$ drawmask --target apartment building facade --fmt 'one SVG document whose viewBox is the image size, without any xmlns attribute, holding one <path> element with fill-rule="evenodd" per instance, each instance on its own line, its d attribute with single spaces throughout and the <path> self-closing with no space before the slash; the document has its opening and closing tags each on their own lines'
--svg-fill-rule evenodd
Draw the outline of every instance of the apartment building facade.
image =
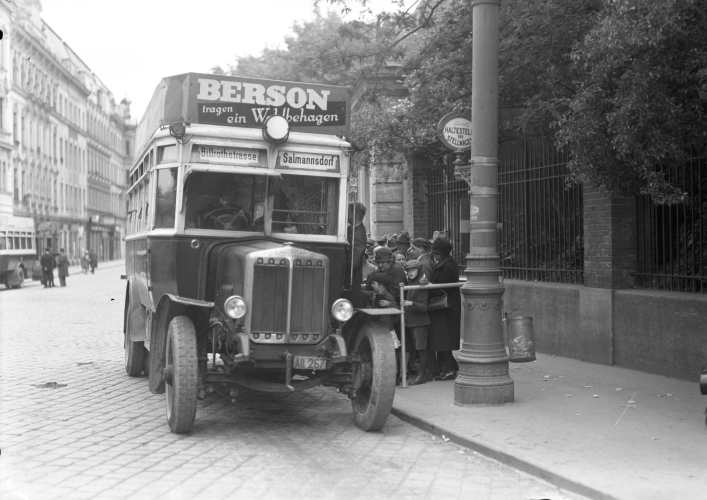
<svg viewBox="0 0 707 500">
<path fill-rule="evenodd" d="M 11 0 L 0 5 L 0 28 L 3 32 L 0 49 L 0 212 L 33 217 L 37 234 L 37 248 L 50 247 L 55 251 L 63 247 L 76 263 L 85 249 L 90 249 L 102 260 L 121 258 L 123 254 L 122 238 L 125 234 L 126 212 L 125 193 L 134 139 L 135 123 L 130 116 L 130 103 L 126 98 L 117 104 L 112 93 L 61 37 L 42 20 L 40 0 Z"/>
</svg>

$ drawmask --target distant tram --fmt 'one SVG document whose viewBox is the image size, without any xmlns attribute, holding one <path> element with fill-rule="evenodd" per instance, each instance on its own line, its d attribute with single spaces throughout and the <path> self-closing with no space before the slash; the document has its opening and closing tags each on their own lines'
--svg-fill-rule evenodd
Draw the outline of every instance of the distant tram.
<svg viewBox="0 0 707 500">
<path fill-rule="evenodd" d="M 0 216 L 0 283 L 9 288 L 23 288 L 25 279 L 31 279 L 33 269 L 37 261 L 37 251 L 35 247 L 35 233 L 34 222 L 31 217 L 6 216 Z"/>
<path fill-rule="evenodd" d="M 325 385 L 337 387 L 351 399 L 356 425 L 367 431 L 381 429 L 390 414 L 395 390 L 395 355 L 391 335 L 374 311 L 354 310 L 349 300 L 340 298 L 347 272 L 347 194 L 351 143 L 346 140 L 350 111 L 349 90 L 341 87 L 192 73 L 162 79 L 137 130 L 136 159 L 129 174 L 124 331 L 125 367 L 130 377 L 148 373 L 151 392 L 166 393 L 167 422 L 174 433 L 190 432 L 194 422 L 198 400 L 215 393 L 235 399 L 241 387 L 268 392 L 289 392 Z"/>
</svg>

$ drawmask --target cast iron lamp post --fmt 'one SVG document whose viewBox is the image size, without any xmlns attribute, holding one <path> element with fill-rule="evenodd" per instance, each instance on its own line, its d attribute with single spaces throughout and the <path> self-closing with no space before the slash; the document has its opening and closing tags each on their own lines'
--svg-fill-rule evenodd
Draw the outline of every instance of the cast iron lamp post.
<svg viewBox="0 0 707 500">
<path fill-rule="evenodd" d="M 500 260 L 497 248 L 498 244 L 498 60 L 499 32 L 498 28 L 500 0 L 471 0 L 473 11 L 472 90 L 472 131 L 470 164 L 464 165 L 459 154 L 455 163 L 455 178 L 467 181 L 470 188 L 470 249 L 466 259 L 466 284 L 462 287 L 464 323 L 461 349 L 457 358 L 460 366 L 455 385 L 455 404 L 463 406 L 479 404 L 501 404 L 514 401 L 514 383 L 510 376 L 502 326 L 502 299 L 504 288 L 501 282 Z"/>
</svg>

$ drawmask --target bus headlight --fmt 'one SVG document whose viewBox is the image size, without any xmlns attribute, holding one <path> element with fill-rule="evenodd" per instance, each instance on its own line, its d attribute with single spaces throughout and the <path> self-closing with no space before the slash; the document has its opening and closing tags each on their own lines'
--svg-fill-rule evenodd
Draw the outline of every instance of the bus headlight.
<svg viewBox="0 0 707 500">
<path fill-rule="evenodd" d="M 247 307 L 245 301 L 239 296 L 235 295 L 230 297 L 225 301 L 224 306 L 225 313 L 230 317 L 234 319 L 238 319 L 243 317 L 247 311 Z"/>
<path fill-rule="evenodd" d="M 353 308 L 352 303 L 345 299 L 337 299 L 332 306 L 332 314 L 335 319 L 342 322 L 346 321 L 352 317 L 353 313 Z"/>
</svg>

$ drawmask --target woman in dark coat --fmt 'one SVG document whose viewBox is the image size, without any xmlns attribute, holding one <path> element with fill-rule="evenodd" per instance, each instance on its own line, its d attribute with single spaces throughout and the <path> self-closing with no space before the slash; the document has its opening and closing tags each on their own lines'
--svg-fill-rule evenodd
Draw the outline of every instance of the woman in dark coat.
<svg viewBox="0 0 707 500">
<path fill-rule="evenodd" d="M 436 380 L 450 380 L 455 379 L 458 366 L 452 355 L 452 350 L 460 350 L 461 295 L 458 287 L 443 289 L 447 294 L 448 308 L 428 312 L 430 320 L 429 341 L 428 346 L 431 351 L 437 352 L 437 358 L 442 372 Z M 433 242 L 431 254 L 436 264 L 429 282 L 434 284 L 447 283 L 457 283 L 459 279 L 459 272 L 457 264 L 450 254 L 452 250 L 452 243 L 445 239 L 438 239 Z M 435 297 L 435 290 L 430 290 L 430 301 Z"/>
</svg>

